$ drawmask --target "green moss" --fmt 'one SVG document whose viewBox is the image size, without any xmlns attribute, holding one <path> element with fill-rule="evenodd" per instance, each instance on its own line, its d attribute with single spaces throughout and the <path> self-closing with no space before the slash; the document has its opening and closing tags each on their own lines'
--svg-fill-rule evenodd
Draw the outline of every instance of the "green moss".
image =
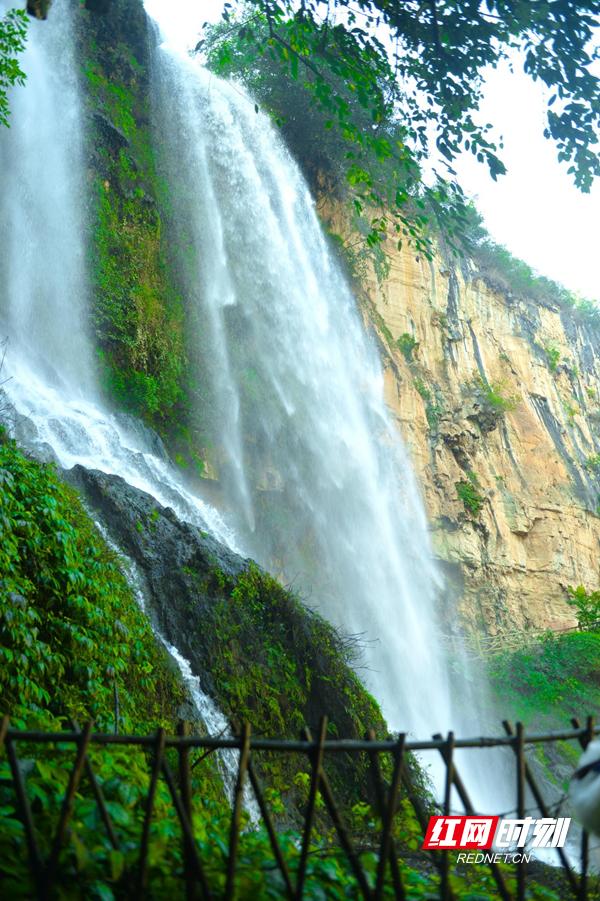
<svg viewBox="0 0 600 901">
<path fill-rule="evenodd" d="M 174 437 L 178 423 L 184 423 L 187 415 L 187 360 L 183 331 L 183 300 L 177 289 L 163 235 L 161 203 L 164 198 L 164 185 L 156 173 L 153 145 L 149 126 L 144 68 L 124 44 L 111 48 L 109 57 L 92 39 L 88 45 L 89 58 L 84 70 L 88 85 L 89 101 L 95 112 L 92 138 L 95 149 L 95 197 L 90 266 L 93 278 L 92 313 L 99 353 L 101 383 L 107 395 L 122 408 L 142 417 L 166 438 Z"/>
</svg>

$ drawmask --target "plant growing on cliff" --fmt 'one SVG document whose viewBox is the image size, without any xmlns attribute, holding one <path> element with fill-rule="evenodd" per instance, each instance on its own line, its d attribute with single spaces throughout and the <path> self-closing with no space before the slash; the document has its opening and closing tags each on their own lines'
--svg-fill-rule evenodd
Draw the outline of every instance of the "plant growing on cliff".
<svg viewBox="0 0 600 901">
<path fill-rule="evenodd" d="M 545 351 L 549 367 L 552 372 L 556 372 L 558 367 L 561 356 L 560 350 L 552 345 L 546 345 L 544 349 Z"/>
<path fill-rule="evenodd" d="M 482 397 L 484 404 L 501 415 L 505 413 L 514 411 L 518 406 L 520 402 L 520 397 L 515 394 L 508 394 L 508 387 L 505 380 L 490 382 L 483 376 L 477 374 L 474 379 L 475 388 L 482 393 Z"/>
<path fill-rule="evenodd" d="M 583 585 L 579 585 L 575 588 L 570 585 L 567 589 L 567 603 L 575 609 L 578 621 L 579 628 L 583 631 L 596 630 L 600 629 L 600 590 L 593 591 L 588 593 Z"/>
<path fill-rule="evenodd" d="M 564 405 L 564 410 L 567 416 L 569 423 L 573 424 L 576 416 L 580 414 L 579 406 L 575 403 L 565 402 Z"/>
<path fill-rule="evenodd" d="M 440 417 L 444 414 L 444 409 L 432 392 L 425 384 L 421 378 L 416 378 L 414 382 L 416 390 L 425 402 L 425 412 L 428 424 L 431 430 L 435 431 L 438 426 Z"/>
<path fill-rule="evenodd" d="M 24 51 L 27 31 L 27 17 L 25 11 L 18 9 L 8 11 L 0 20 L 0 125 L 8 126 L 9 122 L 9 109 L 7 95 L 8 89 L 15 85 L 23 85 L 25 81 L 25 74 L 18 63 L 18 55 Z"/>
<path fill-rule="evenodd" d="M 594 474 L 600 473 L 600 453 L 596 453 L 588 456 L 584 464 L 585 469 Z"/>
<path fill-rule="evenodd" d="M 476 475 L 472 470 L 467 473 L 467 479 L 456 482 L 455 487 L 459 498 L 463 503 L 466 511 L 474 517 L 478 517 L 484 504 L 485 498 L 480 492 L 480 488 L 478 479 Z"/>
<path fill-rule="evenodd" d="M 405 332 L 399 336 L 399 337 L 396 341 L 396 345 L 403 355 L 407 362 L 412 362 L 414 353 L 415 353 L 419 346 L 419 342 L 411 335 Z"/>
</svg>

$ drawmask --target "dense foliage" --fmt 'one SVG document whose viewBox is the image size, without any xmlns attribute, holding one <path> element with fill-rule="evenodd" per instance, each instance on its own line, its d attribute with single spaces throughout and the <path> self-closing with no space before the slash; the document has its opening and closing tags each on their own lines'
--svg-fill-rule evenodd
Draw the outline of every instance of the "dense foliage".
<svg viewBox="0 0 600 901">
<path fill-rule="evenodd" d="M 93 718 L 102 728 L 132 728 L 149 722 L 170 722 L 184 694 L 163 652 L 156 644 L 148 621 L 138 607 L 119 568 L 115 554 L 109 550 L 73 491 L 59 481 L 51 466 L 40 465 L 24 456 L 12 442 L 3 437 L 0 446 L 0 686 L 2 709 L 17 721 L 53 723 L 71 715 L 82 720 Z M 115 687 L 119 696 L 120 717 L 115 723 Z"/>
<path fill-rule="evenodd" d="M 583 585 L 578 585 L 577 587 L 569 586 L 567 590 L 568 597 L 567 603 L 575 609 L 578 621 L 579 628 L 583 630 L 596 629 L 600 628 L 600 590 L 588 592 Z"/>
<path fill-rule="evenodd" d="M 27 16 L 23 10 L 14 9 L 8 11 L 0 20 L 0 125 L 9 125 L 9 108 L 7 96 L 7 91 L 11 86 L 24 84 L 25 74 L 20 67 L 17 56 L 24 50 L 27 30 Z"/>
<path fill-rule="evenodd" d="M 516 651 L 507 652 L 494 658 L 490 665 L 492 683 L 501 699 L 505 716 L 511 708 L 513 715 L 534 731 L 547 727 L 565 727 L 573 716 L 581 717 L 597 710 L 600 703 L 600 686 L 598 680 L 600 669 L 600 631 L 549 634 L 545 639 Z"/>
<path fill-rule="evenodd" d="M 161 723 L 170 731 L 182 691 L 119 571 L 118 560 L 106 546 L 72 490 L 60 482 L 52 467 L 30 460 L 4 437 L 0 445 L 0 639 L 2 708 L 10 713 L 13 725 L 64 726 L 64 717 L 95 718 L 98 726 L 109 731 L 116 727 L 148 733 Z M 86 776 L 75 797 L 73 815 L 58 867 L 57 898 L 123 899 L 137 896 L 139 850 L 153 759 L 148 752 L 117 745 L 91 749 L 88 754 L 120 844 L 116 849 L 109 838 Z M 282 715 L 291 717 L 299 690 L 312 690 L 303 641 L 312 642 L 299 620 L 294 624 L 299 660 L 290 660 L 276 629 L 268 640 L 277 659 L 262 658 L 263 648 L 257 644 L 256 668 L 245 676 L 236 669 L 236 638 L 226 612 L 234 606 L 249 630 L 266 629 L 269 610 L 259 601 L 269 591 L 274 606 L 293 603 L 287 593 L 252 566 L 233 584 L 216 570 L 213 575 L 223 593 L 215 615 L 224 631 L 217 652 L 222 656 L 222 674 L 242 715 L 251 715 L 258 684 L 265 690 L 266 709 L 273 709 L 272 729 L 283 728 Z M 214 755 L 195 754 L 191 763 L 196 844 L 213 891 L 224 889 L 230 817 Z M 39 846 L 45 860 L 50 853 L 74 756 L 73 746 L 18 743 Z M 166 782 L 158 780 L 148 863 L 149 898 L 178 897 L 182 891 L 184 866 L 180 828 Z M 34 894 L 24 830 L 18 814 L 6 756 L 0 755 L 0 876 L 3 892 L 8 898 L 29 898 Z M 356 896 L 356 882 L 320 800 L 305 883 L 307 899 L 342 899 Z M 280 898 L 283 892 L 265 829 L 247 827 L 241 834 L 236 895 L 242 899 Z M 348 824 L 363 851 L 360 860 L 374 883 L 379 822 L 370 804 L 356 799 L 347 812 Z M 459 898 L 474 892 L 482 899 L 495 897 L 492 883 L 487 872 L 473 869 L 451 879 Z M 420 846 L 418 826 L 405 798 L 394 828 L 398 845 L 409 855 Z M 437 878 L 401 862 L 404 878 L 413 898 L 429 898 L 437 889 Z M 332 631 L 325 629 L 318 650 L 334 691 L 341 663 Z M 287 828 L 280 833 L 281 846 L 293 872 L 301 844 L 299 831 Z M 279 788 L 265 790 L 272 814 L 285 824 L 288 812 Z M 309 789 L 308 761 L 294 762 L 293 781 L 300 796 Z M 113 695 L 115 681 L 120 691 L 121 717 L 115 724 Z M 553 893 L 535 886 L 532 898 L 554 898 Z M 348 685 L 348 713 L 354 716 L 353 699 Z M 375 704 L 361 715 L 377 719 Z M 168 751 L 170 768 L 176 773 L 177 759 Z M 303 662 L 303 684 L 294 671 Z M 269 670 L 277 672 L 282 684 L 275 684 Z M 390 764 L 381 762 L 386 775 Z M 394 897 L 389 885 L 385 896 Z"/>
<path fill-rule="evenodd" d="M 298 82 L 318 112 L 306 117 L 310 135 L 316 122 L 339 132 L 346 149 L 337 151 L 336 163 L 342 166 L 358 207 L 379 210 L 371 222 L 370 240 L 377 241 L 387 232 L 410 238 L 427 251 L 424 210 L 438 216 L 449 239 L 455 231 L 449 211 L 461 216 L 462 195 L 454 179 L 452 160 L 465 149 L 488 167 L 493 178 L 506 171 L 491 135 L 493 126 L 478 121 L 483 71 L 519 48 L 525 73 L 550 88 L 545 135 L 554 141 L 577 186 L 587 191 L 600 168 L 597 151 L 600 87 L 594 68 L 594 30 L 600 8 L 597 0 L 581 4 L 558 0 L 535 4 L 515 2 L 420 2 L 390 3 L 385 0 L 305 0 L 299 5 L 291 0 L 233 0 L 225 4 L 225 28 L 219 28 L 209 37 L 209 59 L 222 72 L 238 71 L 283 119 L 288 96 L 293 106 L 300 92 L 293 82 Z M 431 186 L 422 178 L 422 167 L 434 148 L 447 171 Z M 277 65 L 286 79 L 280 88 L 272 80 Z M 288 133 L 298 132 L 298 123 L 291 122 Z M 389 211 L 390 194 L 395 202 Z"/>
</svg>

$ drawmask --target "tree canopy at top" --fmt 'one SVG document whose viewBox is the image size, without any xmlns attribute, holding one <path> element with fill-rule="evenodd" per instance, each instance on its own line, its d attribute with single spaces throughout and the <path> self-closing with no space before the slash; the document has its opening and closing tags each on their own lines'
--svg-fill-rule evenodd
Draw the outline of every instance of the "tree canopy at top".
<svg viewBox="0 0 600 901">
<path fill-rule="evenodd" d="M 598 27 L 600 23 L 600 0 L 575 4 L 566 0 L 458 0 L 227 0 L 223 17 L 226 23 L 212 30 L 207 43 L 211 65 L 224 73 L 238 72 L 255 88 L 276 65 L 289 82 L 300 82 L 323 115 L 324 128 L 339 130 L 347 145 L 347 178 L 368 205 L 389 203 L 389 174 L 393 173 L 396 232 L 419 231 L 423 219 L 415 209 L 408 219 L 398 212 L 409 202 L 439 217 L 460 206 L 461 192 L 455 182 L 452 161 L 465 149 L 488 167 L 493 179 L 506 172 L 489 123 L 477 121 L 482 94 L 482 72 L 519 49 L 525 73 L 549 88 L 545 136 L 556 144 L 560 161 L 565 162 L 577 188 L 587 192 L 600 171 L 598 148 L 600 114 Z M 437 171 L 438 179 L 428 187 L 421 178 L 425 159 L 440 158 L 446 171 Z M 387 172 L 386 188 L 378 175 L 383 163 Z"/>
</svg>

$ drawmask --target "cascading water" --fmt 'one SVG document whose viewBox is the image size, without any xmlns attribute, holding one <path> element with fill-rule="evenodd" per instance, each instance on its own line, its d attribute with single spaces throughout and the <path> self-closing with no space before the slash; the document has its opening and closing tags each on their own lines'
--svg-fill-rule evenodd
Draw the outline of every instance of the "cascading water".
<svg viewBox="0 0 600 901">
<path fill-rule="evenodd" d="M 212 392 L 211 420 L 215 445 L 221 450 L 220 482 L 243 544 L 266 567 L 279 570 L 318 603 L 325 615 L 347 633 L 361 634 L 365 648 L 366 678 L 392 726 L 424 734 L 433 726 L 447 728 L 451 719 L 447 669 L 437 634 L 434 599 L 441 584 L 430 551 L 425 515 L 410 464 L 384 403 L 382 373 L 374 342 L 367 337 L 352 295 L 328 247 L 305 182 L 269 120 L 239 86 L 218 80 L 179 47 L 166 43 L 157 54 L 154 80 L 158 130 L 174 210 L 173 235 L 187 270 L 186 295 L 194 311 L 200 363 L 208 358 Z M 170 0 L 152 0 L 149 11 L 162 23 L 176 16 Z"/>
<path fill-rule="evenodd" d="M 94 379 L 93 352 L 86 331 L 88 291 L 85 262 L 83 122 L 72 31 L 72 5 L 65 0 L 56 0 L 47 22 L 30 21 L 28 45 L 21 62 L 27 76 L 26 86 L 10 92 L 11 128 L 0 131 L 0 333 L 9 339 L 3 376 L 5 393 L 13 409 L 13 427 L 19 439 L 37 452 L 54 458 L 66 469 L 77 463 L 118 475 L 172 508 L 183 518 L 211 530 L 218 538 L 233 545 L 233 536 L 216 511 L 184 488 L 158 441 L 130 417 L 112 417 L 99 402 Z M 12 4 L 0 0 L 0 13 Z"/>
</svg>

